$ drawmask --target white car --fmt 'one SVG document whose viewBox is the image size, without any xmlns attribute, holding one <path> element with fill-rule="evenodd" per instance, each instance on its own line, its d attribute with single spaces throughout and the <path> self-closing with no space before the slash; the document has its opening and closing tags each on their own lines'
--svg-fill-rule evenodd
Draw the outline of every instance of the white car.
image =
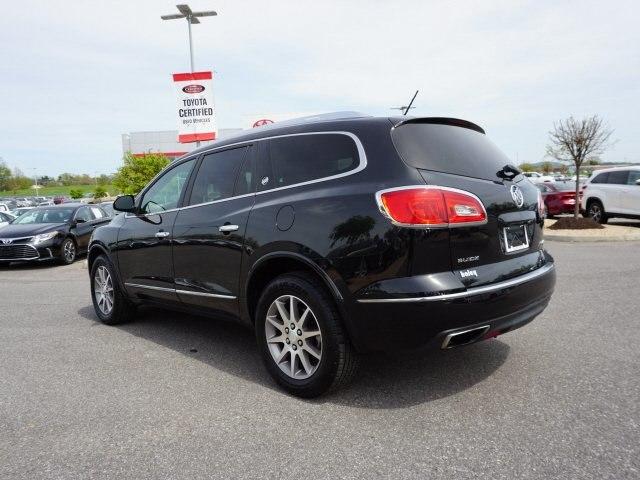
<svg viewBox="0 0 640 480">
<path fill-rule="evenodd" d="M 593 173 L 584 186 L 581 206 L 585 217 L 590 217 L 599 223 L 606 223 L 608 219 L 616 217 L 640 219 L 640 166 L 633 166 L 629 167 L 619 167 L 599 170 Z"/>
<path fill-rule="evenodd" d="M 537 172 L 523 172 L 523 175 L 528 178 L 533 183 L 553 182 L 555 179 L 553 176 L 549 175 L 544 175 Z"/>
</svg>

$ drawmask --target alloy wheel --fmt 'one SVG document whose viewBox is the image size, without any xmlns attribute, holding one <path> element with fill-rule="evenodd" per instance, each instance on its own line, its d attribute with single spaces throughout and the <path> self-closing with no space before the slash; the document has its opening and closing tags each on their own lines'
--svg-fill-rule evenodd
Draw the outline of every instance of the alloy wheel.
<svg viewBox="0 0 640 480">
<path fill-rule="evenodd" d="M 69 240 L 64 243 L 63 250 L 63 254 L 66 261 L 70 263 L 75 259 L 75 251 L 76 251 L 75 247 L 74 242 Z"/>
<path fill-rule="evenodd" d="M 97 305 L 101 313 L 107 316 L 110 314 L 113 309 L 114 301 L 114 293 L 111 275 L 106 267 L 101 265 L 97 269 L 94 276 L 94 294 Z"/>
<path fill-rule="evenodd" d="M 601 221 L 602 217 L 602 211 L 601 207 L 597 204 L 592 204 L 590 207 L 589 211 L 591 218 L 595 221 L 599 223 Z"/>
<path fill-rule="evenodd" d="M 316 372 L 322 358 L 322 336 L 316 316 L 309 306 L 301 299 L 292 295 L 284 295 L 275 299 L 268 309 L 265 321 L 265 335 L 269 351 L 273 359 L 280 369 L 289 377 L 298 380 L 307 379 Z"/>
</svg>

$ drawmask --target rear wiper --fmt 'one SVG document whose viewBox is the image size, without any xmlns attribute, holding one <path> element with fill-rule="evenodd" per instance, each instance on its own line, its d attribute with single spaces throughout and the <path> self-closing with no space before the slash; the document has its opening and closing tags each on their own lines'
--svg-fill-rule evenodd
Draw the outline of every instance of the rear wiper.
<svg viewBox="0 0 640 480">
<path fill-rule="evenodd" d="M 503 179 L 511 180 L 516 176 L 520 174 L 521 172 L 519 169 L 514 166 L 510 164 L 506 164 L 502 169 L 497 172 L 496 173 L 497 176 Z"/>
</svg>

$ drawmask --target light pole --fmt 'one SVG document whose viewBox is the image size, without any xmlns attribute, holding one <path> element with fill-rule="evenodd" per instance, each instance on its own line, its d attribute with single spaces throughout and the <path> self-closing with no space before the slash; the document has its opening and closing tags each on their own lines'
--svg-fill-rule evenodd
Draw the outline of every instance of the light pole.
<svg viewBox="0 0 640 480">
<path fill-rule="evenodd" d="M 185 18 L 187 20 L 188 28 L 189 49 L 190 57 L 190 65 L 191 73 L 194 73 L 194 62 L 192 38 L 191 24 L 200 24 L 199 17 L 217 16 L 217 11 L 211 11 L 193 12 L 188 5 L 181 4 L 176 6 L 180 13 L 180 14 L 161 15 L 161 20 L 168 20 Z"/>
<path fill-rule="evenodd" d="M 177 14 L 161 15 L 161 20 L 168 20 L 185 18 L 187 20 L 188 28 L 189 49 L 190 61 L 190 68 L 192 74 L 194 71 L 194 61 L 192 39 L 192 33 L 191 24 L 200 24 L 199 17 L 217 16 L 217 11 L 211 11 L 193 12 L 189 6 L 184 4 L 176 5 L 176 7 L 181 14 Z M 200 141 L 196 141 L 196 147 L 200 147 Z"/>
</svg>

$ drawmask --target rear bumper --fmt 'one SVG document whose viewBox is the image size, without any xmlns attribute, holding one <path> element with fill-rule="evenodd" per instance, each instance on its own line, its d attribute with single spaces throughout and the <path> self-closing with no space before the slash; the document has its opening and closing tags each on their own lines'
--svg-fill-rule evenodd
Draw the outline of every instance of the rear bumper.
<svg viewBox="0 0 640 480">
<path fill-rule="evenodd" d="M 505 281 L 453 293 L 435 296 L 366 300 L 358 301 L 350 323 L 352 340 L 360 351 L 386 351 L 428 348 L 440 348 L 449 334 L 459 331 L 488 326 L 482 333 L 482 338 L 489 338 L 524 325 L 532 320 L 545 309 L 552 295 L 556 278 L 554 264 L 550 262 L 536 270 Z"/>
</svg>

